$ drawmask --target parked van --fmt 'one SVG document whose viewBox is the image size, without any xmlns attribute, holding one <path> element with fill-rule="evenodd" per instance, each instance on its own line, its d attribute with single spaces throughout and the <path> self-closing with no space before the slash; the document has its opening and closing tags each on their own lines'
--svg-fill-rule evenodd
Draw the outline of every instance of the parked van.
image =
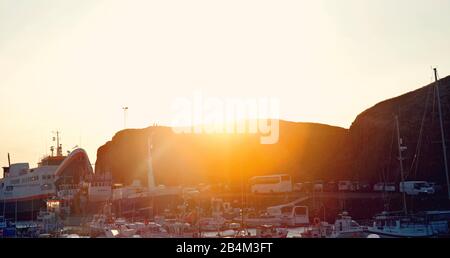
<svg viewBox="0 0 450 258">
<path fill-rule="evenodd" d="M 290 226 L 302 226 L 309 225 L 309 216 L 308 207 L 306 206 L 294 206 L 289 208 L 287 207 L 283 207 L 282 212 L 283 213 L 282 220 L 285 225 Z"/>
<path fill-rule="evenodd" d="M 301 206 L 289 204 L 285 205 L 282 205 L 270 207 L 267 208 L 268 214 L 276 217 L 280 218 L 283 225 L 290 226 L 300 226 L 309 225 L 309 214 L 307 206 Z"/>
<path fill-rule="evenodd" d="M 434 194 L 435 190 L 433 186 L 427 182 L 425 181 L 404 181 L 399 183 L 399 190 L 400 192 L 404 192 L 409 195 L 428 194 Z"/>
</svg>

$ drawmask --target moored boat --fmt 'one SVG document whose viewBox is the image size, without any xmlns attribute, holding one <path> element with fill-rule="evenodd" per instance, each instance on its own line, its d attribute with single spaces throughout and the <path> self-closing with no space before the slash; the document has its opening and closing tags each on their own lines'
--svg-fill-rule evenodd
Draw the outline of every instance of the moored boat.
<svg viewBox="0 0 450 258">
<path fill-rule="evenodd" d="M 8 157 L 8 166 L 3 168 L 4 171 L 3 176 L 0 180 L 0 215 L 16 221 L 23 220 L 34 220 L 41 209 L 46 209 L 46 203 L 47 199 L 60 195 L 67 201 L 67 205 L 72 205 L 76 195 L 76 191 L 75 187 L 67 187 L 80 184 L 86 176 L 93 173 L 92 167 L 86 152 L 80 148 L 74 150 L 68 153 L 68 155 L 63 155 L 62 146 L 59 142 L 59 135 L 57 135 L 57 140 L 56 155 L 53 155 L 54 147 L 51 148 L 52 154 L 41 159 L 36 168 L 30 168 L 29 163 L 19 163 L 11 164 Z"/>
<path fill-rule="evenodd" d="M 372 226 L 367 228 L 367 232 L 378 235 L 383 238 L 425 238 L 448 234 L 449 228 L 448 224 L 450 212 L 436 211 L 431 212 L 424 212 L 417 214 L 411 214 L 407 215 L 396 213 L 390 213 L 384 212 L 375 216 L 374 221 Z M 433 218 L 432 214 L 436 214 L 447 215 L 447 217 L 437 217 Z"/>
</svg>

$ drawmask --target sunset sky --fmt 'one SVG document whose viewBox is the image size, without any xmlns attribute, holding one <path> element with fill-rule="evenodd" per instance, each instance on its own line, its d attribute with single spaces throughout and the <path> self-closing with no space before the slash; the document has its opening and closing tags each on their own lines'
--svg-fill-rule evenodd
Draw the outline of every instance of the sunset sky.
<svg viewBox="0 0 450 258">
<path fill-rule="evenodd" d="M 173 116 L 172 103 L 176 97 L 191 97 L 196 89 L 208 96 L 222 98 L 230 97 L 245 98 L 276 97 L 280 104 L 280 117 L 285 120 L 324 123 L 348 128 L 357 114 L 385 99 L 396 96 L 429 83 L 432 77 L 431 66 L 437 66 L 442 77 L 450 75 L 450 0 L 398 0 L 272 1 L 254 0 L 201 1 L 69 0 L 65 1 L 31 0 L 0 0 L 0 165 L 7 165 L 7 152 L 11 153 L 13 162 L 29 162 L 34 166 L 43 154 L 50 152 L 52 131 L 61 130 L 64 151 L 78 145 L 87 150 L 92 163 L 96 161 L 96 150 L 123 127 L 123 106 L 129 106 L 127 127 L 140 128 L 154 124 L 169 125 Z"/>
</svg>

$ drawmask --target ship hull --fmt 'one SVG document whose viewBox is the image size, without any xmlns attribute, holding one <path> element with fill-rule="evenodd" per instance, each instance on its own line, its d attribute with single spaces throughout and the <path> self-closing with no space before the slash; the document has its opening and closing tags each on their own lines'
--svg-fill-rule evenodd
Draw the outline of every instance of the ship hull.
<svg viewBox="0 0 450 258">
<path fill-rule="evenodd" d="M 47 196 L 40 196 L 36 197 L 22 200 L 0 200 L 0 214 L 4 215 L 6 219 L 10 219 L 14 221 L 25 221 L 36 220 L 37 214 L 38 216 L 39 211 L 46 208 L 46 204 Z"/>
</svg>

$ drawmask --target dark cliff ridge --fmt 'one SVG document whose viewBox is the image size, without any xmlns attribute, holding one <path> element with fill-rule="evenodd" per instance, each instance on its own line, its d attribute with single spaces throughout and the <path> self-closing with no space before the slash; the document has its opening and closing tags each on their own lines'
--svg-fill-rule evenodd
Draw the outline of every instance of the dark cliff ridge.
<svg viewBox="0 0 450 258">
<path fill-rule="evenodd" d="M 327 178 L 334 171 L 343 174 L 349 172 L 340 159 L 342 147 L 346 145 L 347 130 L 342 128 L 319 124 L 309 123 L 299 123 L 280 121 L 280 133 L 278 143 L 269 145 L 261 145 L 259 135 L 253 134 L 227 134 L 223 135 L 207 134 L 175 134 L 170 127 L 154 126 L 143 129 L 131 129 L 118 132 L 111 141 L 100 147 L 97 152 L 96 173 L 111 172 L 115 181 L 126 184 L 131 183 L 133 179 L 139 179 L 143 183 L 147 182 L 146 175 L 147 170 L 148 138 L 153 133 L 153 164 L 156 183 L 167 185 L 210 183 L 240 183 L 241 177 L 248 178 L 255 175 L 261 175 L 275 173 L 289 173 L 297 180 L 311 180 L 315 178 Z"/>
<path fill-rule="evenodd" d="M 352 170 L 355 175 L 372 180 L 384 180 L 396 182 L 400 180 L 396 129 L 395 128 L 395 115 L 398 116 L 400 132 L 403 143 L 408 149 L 403 152 L 404 160 L 403 164 L 407 180 L 422 179 L 446 184 L 442 149 L 437 100 L 434 83 L 394 98 L 383 101 L 366 110 L 356 117 L 349 130 L 350 154 L 353 158 Z M 439 80 L 439 89 L 447 147 L 450 134 L 450 76 Z"/>
<path fill-rule="evenodd" d="M 170 127 L 154 126 L 142 129 L 129 129 L 118 132 L 111 140 L 97 150 L 96 173 L 111 172 L 115 182 L 129 184 L 136 178 L 146 183 L 148 138 L 153 133 L 154 145 L 153 166 L 157 184 L 171 185 L 224 182 L 233 183 L 240 183 L 241 175 L 245 178 L 256 175 L 275 173 L 287 173 L 292 175 L 295 180 L 339 180 L 346 179 L 376 182 L 383 180 L 396 182 L 399 178 L 394 115 L 398 115 L 401 135 L 408 150 L 404 152 L 404 166 L 409 179 L 426 179 L 445 184 L 437 105 L 433 100 L 433 83 L 419 89 L 379 103 L 359 114 L 349 129 L 320 124 L 280 121 L 279 143 L 271 145 L 260 145 L 258 135 L 244 134 L 217 135 L 199 134 L 174 134 Z M 450 132 L 450 76 L 440 80 L 440 91 L 444 122 L 447 139 Z M 419 135 L 426 104 L 427 108 L 421 138 Z M 421 139 L 420 155 L 414 160 L 419 139 Z"/>
</svg>

